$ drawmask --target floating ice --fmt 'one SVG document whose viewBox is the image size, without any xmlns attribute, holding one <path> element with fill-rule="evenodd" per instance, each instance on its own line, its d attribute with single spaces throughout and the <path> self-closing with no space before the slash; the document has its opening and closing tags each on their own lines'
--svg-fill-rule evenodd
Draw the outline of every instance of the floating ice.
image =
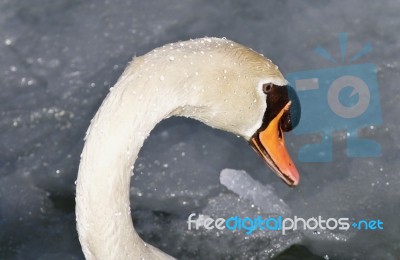
<svg viewBox="0 0 400 260">
<path fill-rule="evenodd" d="M 249 176 L 245 171 L 229 169 L 223 169 L 220 175 L 220 182 L 226 187 L 230 190 L 239 195 L 240 197 L 248 200 L 260 207 L 266 212 L 287 216 L 291 215 L 291 211 L 285 202 L 280 198 L 276 195 L 273 187 L 269 185 L 263 185 Z"/>
</svg>

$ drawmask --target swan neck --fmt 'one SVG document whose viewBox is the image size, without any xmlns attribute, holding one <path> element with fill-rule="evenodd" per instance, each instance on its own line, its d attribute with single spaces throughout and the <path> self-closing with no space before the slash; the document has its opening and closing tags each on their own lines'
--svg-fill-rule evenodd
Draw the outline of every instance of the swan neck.
<svg viewBox="0 0 400 260">
<path fill-rule="evenodd" d="M 177 107 L 174 97 L 170 97 L 157 93 L 157 87 L 152 84 L 146 84 L 138 74 L 127 76 L 122 76 L 104 101 L 89 127 L 78 173 L 76 196 L 76 203 L 77 225 L 80 240 L 86 259 L 164 259 L 170 257 L 157 249 L 143 242 L 135 231 L 131 220 L 130 183 L 134 162 L 146 138 L 157 123 L 171 114 Z"/>
</svg>

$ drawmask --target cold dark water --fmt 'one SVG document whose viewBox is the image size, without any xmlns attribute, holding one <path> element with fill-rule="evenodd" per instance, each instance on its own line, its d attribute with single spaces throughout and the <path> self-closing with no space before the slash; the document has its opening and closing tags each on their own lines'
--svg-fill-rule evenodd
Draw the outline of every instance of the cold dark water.
<svg viewBox="0 0 400 260">
<path fill-rule="evenodd" d="M 301 259 L 398 259 L 400 255 L 400 212 L 399 143 L 399 110 L 400 6 L 398 0 L 376 1 L 295 1 L 145 1 L 129 1 L 27 0 L 16 1 L 0 0 L 0 7 L 0 250 L 0 259 L 83 259 L 75 228 L 74 199 L 75 182 L 84 135 L 91 119 L 109 90 L 132 57 L 141 55 L 165 43 L 205 36 L 225 37 L 249 46 L 273 60 L 284 73 L 341 66 L 318 56 L 313 50 L 320 45 L 340 61 L 339 32 L 348 32 L 347 55 L 352 58 L 370 41 L 373 50 L 351 64 L 375 64 L 381 104 L 382 125 L 361 128 L 361 134 L 380 143 L 382 157 L 352 158 L 346 156 L 346 130 L 336 131 L 333 136 L 333 162 L 305 163 L 297 159 L 300 147 L 314 140 L 315 136 L 287 135 L 287 143 L 302 176 L 301 185 L 295 189 L 288 188 L 270 171 L 244 141 L 227 133 L 211 129 L 192 120 L 171 118 L 157 126 L 143 148 L 135 167 L 131 196 L 134 225 L 146 241 L 180 259 L 258 259 L 262 258 Z M 187 231 L 187 217 L 193 212 L 214 216 L 270 214 L 280 213 L 285 216 L 316 217 L 347 217 L 351 219 L 379 219 L 384 222 L 384 230 L 314 231 L 295 231 L 284 234 L 255 232 L 248 236 L 238 232 Z M 239 182 L 258 188 L 257 196 L 250 198 L 248 192 L 236 185 L 220 184 L 220 172 L 226 168 L 246 171 Z"/>
</svg>

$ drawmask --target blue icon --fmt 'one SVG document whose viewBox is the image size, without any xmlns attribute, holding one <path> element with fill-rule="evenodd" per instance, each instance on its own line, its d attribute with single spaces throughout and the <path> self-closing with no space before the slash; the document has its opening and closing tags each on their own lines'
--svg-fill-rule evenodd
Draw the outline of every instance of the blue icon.
<svg viewBox="0 0 400 260">
<path fill-rule="evenodd" d="M 311 144 L 307 144 L 300 148 L 298 156 L 300 161 L 307 162 L 329 162 L 333 160 L 332 147 L 332 136 L 335 131 L 345 131 L 347 144 L 346 155 L 352 157 L 377 157 L 381 155 L 381 146 L 373 140 L 362 138 L 358 135 L 358 130 L 363 127 L 382 124 L 379 90 L 377 82 L 376 69 L 375 64 L 353 64 L 345 65 L 346 55 L 347 33 L 340 33 L 339 38 L 341 50 L 341 66 L 314 70 L 295 72 L 287 75 L 287 79 L 297 92 L 302 108 L 302 116 L 298 126 L 292 131 L 297 135 L 315 134 L 320 137 L 318 141 Z M 317 47 L 314 52 L 335 64 L 339 64 L 323 47 Z M 347 62 L 354 62 L 364 55 L 372 50 L 371 44 L 367 45 Z"/>
</svg>

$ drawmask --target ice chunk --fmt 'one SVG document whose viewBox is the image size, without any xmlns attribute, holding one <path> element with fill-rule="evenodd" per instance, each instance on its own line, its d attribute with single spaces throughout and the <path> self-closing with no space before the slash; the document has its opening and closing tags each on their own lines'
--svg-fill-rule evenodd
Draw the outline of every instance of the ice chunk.
<svg viewBox="0 0 400 260">
<path fill-rule="evenodd" d="M 269 185 L 264 185 L 255 180 L 249 175 L 245 171 L 230 169 L 223 169 L 220 175 L 220 180 L 221 184 L 238 195 L 243 198 L 251 201 L 256 205 L 260 207 L 266 212 L 273 213 L 281 215 L 291 215 L 291 211 L 288 205 L 280 198 L 276 195 L 273 187 Z"/>
</svg>

